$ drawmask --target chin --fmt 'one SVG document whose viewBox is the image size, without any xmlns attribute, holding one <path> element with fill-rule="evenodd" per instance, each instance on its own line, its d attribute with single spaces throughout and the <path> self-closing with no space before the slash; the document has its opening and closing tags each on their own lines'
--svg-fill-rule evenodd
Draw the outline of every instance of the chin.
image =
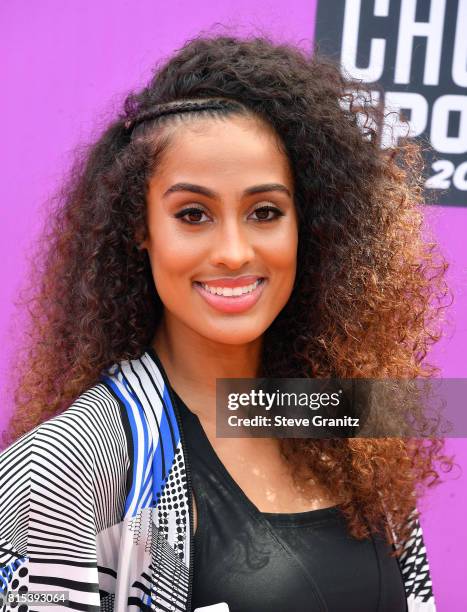
<svg viewBox="0 0 467 612">
<path fill-rule="evenodd" d="M 256 341 L 259 337 L 263 335 L 267 328 L 260 327 L 253 329 L 242 329 L 241 326 L 235 327 L 235 323 L 231 325 L 225 325 L 223 329 L 203 330 L 199 330 L 200 335 L 213 342 L 221 344 L 232 345 L 244 345 Z"/>
</svg>

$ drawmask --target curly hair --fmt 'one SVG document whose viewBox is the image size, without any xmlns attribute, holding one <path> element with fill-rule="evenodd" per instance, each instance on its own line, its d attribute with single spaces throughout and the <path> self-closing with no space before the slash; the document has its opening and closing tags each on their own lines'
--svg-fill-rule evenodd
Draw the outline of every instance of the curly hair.
<svg viewBox="0 0 467 612">
<path fill-rule="evenodd" d="M 127 96 L 121 111 L 95 142 L 79 152 L 54 202 L 34 258 L 26 303 L 29 313 L 24 349 L 16 355 L 15 411 L 5 437 L 7 445 L 43 421 L 63 411 L 90 386 L 98 382 L 101 371 L 117 361 L 139 357 L 152 339 L 164 308 L 154 284 L 147 252 L 136 247 L 146 235 L 146 195 L 149 181 L 170 138 L 162 129 L 179 115 L 151 118 L 154 105 L 189 99 L 220 97 L 234 101 L 233 107 L 190 112 L 188 118 L 245 112 L 271 125 L 286 150 L 293 171 L 299 228 L 296 281 L 288 303 L 264 334 L 260 375 L 272 377 L 415 378 L 435 376 L 440 370 L 424 360 L 431 345 L 440 340 L 444 299 L 450 292 L 444 276 L 448 266 L 432 237 L 422 236 L 424 198 L 422 145 L 405 139 L 386 149 L 380 145 L 385 110 L 371 104 L 366 86 L 343 75 L 337 63 L 316 50 L 309 54 L 290 44 L 275 44 L 265 36 L 239 39 L 233 36 L 200 36 L 190 40 L 155 71 L 146 87 Z M 440 481 L 440 472 L 452 469 L 452 458 L 443 455 L 443 438 L 281 439 L 281 450 L 304 483 L 311 476 L 341 502 L 351 533 L 360 539 L 383 529 L 389 542 L 406 542 L 417 496 Z"/>
</svg>

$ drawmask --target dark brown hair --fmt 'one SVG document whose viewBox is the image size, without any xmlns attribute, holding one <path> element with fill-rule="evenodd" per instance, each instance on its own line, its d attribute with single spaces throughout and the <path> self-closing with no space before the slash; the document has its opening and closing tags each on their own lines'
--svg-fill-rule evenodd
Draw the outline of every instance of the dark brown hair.
<svg viewBox="0 0 467 612">
<path fill-rule="evenodd" d="M 27 304 L 30 315 L 23 355 L 18 352 L 15 412 L 5 439 L 8 444 L 41 422 L 63 411 L 85 390 L 98 381 L 101 370 L 118 361 L 139 356 L 151 342 L 162 312 L 146 251 L 137 249 L 138 241 L 146 235 L 146 194 L 148 182 L 169 139 L 161 129 L 178 115 L 155 117 L 154 105 L 189 99 L 220 97 L 236 101 L 233 107 L 190 112 L 190 121 L 199 116 L 221 116 L 244 111 L 267 122 L 278 135 L 293 168 L 299 229 L 297 277 L 291 298 L 265 334 L 261 374 L 272 377 L 414 378 L 435 376 L 439 369 L 425 362 L 430 346 L 441 338 L 441 317 L 448 290 L 445 280 L 447 265 L 432 239 L 423 239 L 423 161 L 420 144 L 407 140 L 382 149 L 379 128 L 384 120 L 382 108 L 372 107 L 365 98 L 365 85 L 345 79 L 336 63 L 317 52 L 309 55 L 290 44 L 275 44 L 263 36 L 247 39 L 218 36 L 193 38 L 157 70 L 145 88 L 126 97 L 122 112 L 87 150 L 80 153 L 57 198 L 35 258 Z M 342 503 L 352 533 L 358 538 L 383 527 L 391 541 L 386 516 L 391 515 L 400 541 L 410 533 L 407 519 L 424 488 L 440 481 L 438 462 L 449 470 L 453 460 L 442 455 L 443 439 L 363 439 L 283 440 L 283 452 L 304 481 L 311 475 Z"/>
</svg>

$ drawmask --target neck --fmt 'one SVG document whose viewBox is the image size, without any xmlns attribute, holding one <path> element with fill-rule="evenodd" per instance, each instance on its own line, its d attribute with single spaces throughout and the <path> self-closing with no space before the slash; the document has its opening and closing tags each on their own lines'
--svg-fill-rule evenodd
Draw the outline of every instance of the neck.
<svg viewBox="0 0 467 612">
<path fill-rule="evenodd" d="M 162 363 L 171 384 L 178 393 L 179 389 L 202 394 L 209 397 L 215 397 L 216 389 L 216 378 L 255 378 L 258 374 L 261 356 L 262 336 L 249 343 L 241 344 L 224 344 L 207 339 L 180 323 L 174 324 L 164 316 L 156 332 L 151 344 Z"/>
</svg>

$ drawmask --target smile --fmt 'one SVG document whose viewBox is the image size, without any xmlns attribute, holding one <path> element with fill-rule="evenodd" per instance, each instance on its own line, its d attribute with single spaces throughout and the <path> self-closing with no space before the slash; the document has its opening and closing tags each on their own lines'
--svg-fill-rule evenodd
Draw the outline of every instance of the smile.
<svg viewBox="0 0 467 612">
<path fill-rule="evenodd" d="M 263 291 L 267 279 L 261 278 L 254 283 L 240 287 L 211 287 L 206 284 L 196 281 L 192 284 L 202 298 L 211 306 L 220 311 L 230 313 L 236 313 L 245 311 L 252 307 L 259 299 Z"/>
<path fill-rule="evenodd" d="M 203 288 L 207 291 L 214 295 L 222 295 L 226 297 L 230 297 L 233 296 L 237 297 L 254 291 L 262 279 L 258 279 L 255 283 L 250 284 L 243 287 L 213 287 L 208 285 L 204 283 L 200 283 Z"/>
</svg>

